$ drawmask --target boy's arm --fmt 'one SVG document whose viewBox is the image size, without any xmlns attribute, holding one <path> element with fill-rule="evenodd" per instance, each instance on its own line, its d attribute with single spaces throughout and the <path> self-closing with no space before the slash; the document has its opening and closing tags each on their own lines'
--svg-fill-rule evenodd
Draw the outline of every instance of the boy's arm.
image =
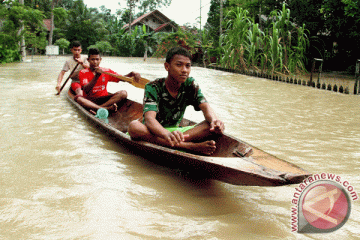
<svg viewBox="0 0 360 240">
<path fill-rule="evenodd" d="M 79 58 L 75 58 L 75 61 L 85 69 L 85 68 L 89 68 L 90 66 L 85 57 L 85 60 L 84 58 L 82 59 L 81 57 Z"/>
<path fill-rule="evenodd" d="M 68 61 L 65 61 L 65 62 L 61 71 L 58 76 L 57 83 L 57 85 L 55 89 L 59 92 L 58 93 L 60 92 L 61 84 L 61 83 L 66 72 L 70 70 L 70 67 Z"/>
<path fill-rule="evenodd" d="M 110 79 L 109 77 L 109 82 L 117 82 L 121 81 L 124 82 L 128 82 L 132 83 L 133 79 L 126 80 L 125 81 L 124 76 L 128 78 L 134 78 L 135 82 L 139 82 L 141 78 L 141 75 L 139 73 L 135 72 L 131 72 L 123 76 L 124 75 L 119 74 L 116 72 L 110 69 L 107 70 L 102 72 L 103 73 L 108 75 L 112 77 Z"/>
<path fill-rule="evenodd" d="M 159 137 L 165 138 L 169 131 L 166 130 L 156 119 L 156 114 L 158 114 L 154 111 L 147 111 L 144 115 L 144 123 L 151 133 Z"/>
<path fill-rule="evenodd" d="M 84 69 L 89 68 L 90 68 L 90 65 L 88 63 L 84 62 L 80 63 L 79 61 L 79 65 L 81 65 Z"/>
<path fill-rule="evenodd" d="M 65 71 L 63 70 L 59 73 L 57 81 L 57 85 L 55 89 L 59 92 L 60 92 L 61 84 L 61 83 L 63 79 L 64 74 L 65 76 Z"/>
<path fill-rule="evenodd" d="M 222 121 L 218 119 L 215 113 L 211 107 L 210 107 L 209 103 L 205 102 L 199 105 L 199 107 L 203 113 L 206 120 L 210 125 L 210 131 L 216 133 L 221 134 L 225 133 L 224 132 L 225 127 Z"/>
<path fill-rule="evenodd" d="M 88 96 L 91 92 L 94 86 L 96 85 L 97 81 L 101 75 L 101 73 L 99 73 L 96 69 L 94 77 L 90 82 L 85 85 L 84 85 L 83 90 Z M 79 77 L 80 79 L 80 74 Z M 81 83 L 81 80 L 80 81 Z"/>
</svg>

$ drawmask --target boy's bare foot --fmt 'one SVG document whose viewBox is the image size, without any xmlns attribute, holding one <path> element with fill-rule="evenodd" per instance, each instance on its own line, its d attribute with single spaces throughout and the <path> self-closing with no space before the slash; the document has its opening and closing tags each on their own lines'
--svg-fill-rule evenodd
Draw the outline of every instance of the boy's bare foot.
<svg viewBox="0 0 360 240">
<path fill-rule="evenodd" d="M 108 107 L 105 108 L 109 111 L 117 112 L 118 108 L 117 104 L 115 102 L 114 104 Z"/>
<path fill-rule="evenodd" d="M 216 142 L 212 140 L 208 140 L 210 141 L 206 141 L 198 143 L 194 143 L 194 144 L 191 148 L 191 150 L 196 152 L 199 153 L 210 156 L 211 155 L 215 152 L 216 148 Z"/>
</svg>

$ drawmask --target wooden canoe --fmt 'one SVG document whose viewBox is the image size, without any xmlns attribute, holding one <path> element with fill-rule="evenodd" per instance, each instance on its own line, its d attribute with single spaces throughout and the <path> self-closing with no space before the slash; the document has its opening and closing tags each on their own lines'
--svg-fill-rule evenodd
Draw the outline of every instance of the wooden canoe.
<svg viewBox="0 0 360 240">
<path fill-rule="evenodd" d="M 279 186 L 300 183 L 311 174 L 295 165 L 280 159 L 240 140 L 227 134 L 215 139 L 216 143 L 217 149 L 212 156 L 205 156 L 184 152 L 142 141 L 134 141 L 126 134 L 129 123 L 133 120 L 142 118 L 143 105 L 128 99 L 121 103 L 118 108 L 119 111 L 110 113 L 107 121 L 97 118 L 91 113 L 74 101 L 74 95 L 68 90 L 68 100 L 97 127 L 110 136 L 118 143 L 125 147 L 135 154 L 143 156 L 150 161 L 170 168 L 193 172 L 205 178 L 209 178 L 236 185 L 261 186 Z M 194 122 L 184 119 L 180 125 L 187 126 L 195 124 Z"/>
</svg>

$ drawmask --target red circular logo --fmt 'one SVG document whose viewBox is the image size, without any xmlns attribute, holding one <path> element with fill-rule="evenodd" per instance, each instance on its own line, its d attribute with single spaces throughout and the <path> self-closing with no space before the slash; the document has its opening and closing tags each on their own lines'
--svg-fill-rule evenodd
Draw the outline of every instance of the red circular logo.
<svg viewBox="0 0 360 240">
<path fill-rule="evenodd" d="M 341 189 L 334 185 L 329 183 L 324 183 L 315 186 L 309 189 L 306 193 L 303 200 L 302 205 L 303 214 L 308 223 L 314 227 L 320 229 L 331 229 L 336 227 L 343 223 L 347 220 L 346 217 L 350 209 L 348 200 L 345 194 Z"/>
</svg>

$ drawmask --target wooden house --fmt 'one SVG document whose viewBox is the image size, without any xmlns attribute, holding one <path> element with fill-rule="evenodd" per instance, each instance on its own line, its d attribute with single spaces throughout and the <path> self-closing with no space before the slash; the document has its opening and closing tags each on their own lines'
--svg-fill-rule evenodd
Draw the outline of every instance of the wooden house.
<svg viewBox="0 0 360 240">
<path fill-rule="evenodd" d="M 154 10 L 154 11 L 147 13 L 136 19 L 131 23 L 131 29 L 135 29 L 135 26 L 141 26 L 146 25 L 147 29 L 147 31 L 152 32 L 173 32 L 177 31 L 178 27 L 178 26 L 158 10 Z M 129 30 L 129 24 L 127 24 L 122 27 L 127 31 Z"/>
</svg>

